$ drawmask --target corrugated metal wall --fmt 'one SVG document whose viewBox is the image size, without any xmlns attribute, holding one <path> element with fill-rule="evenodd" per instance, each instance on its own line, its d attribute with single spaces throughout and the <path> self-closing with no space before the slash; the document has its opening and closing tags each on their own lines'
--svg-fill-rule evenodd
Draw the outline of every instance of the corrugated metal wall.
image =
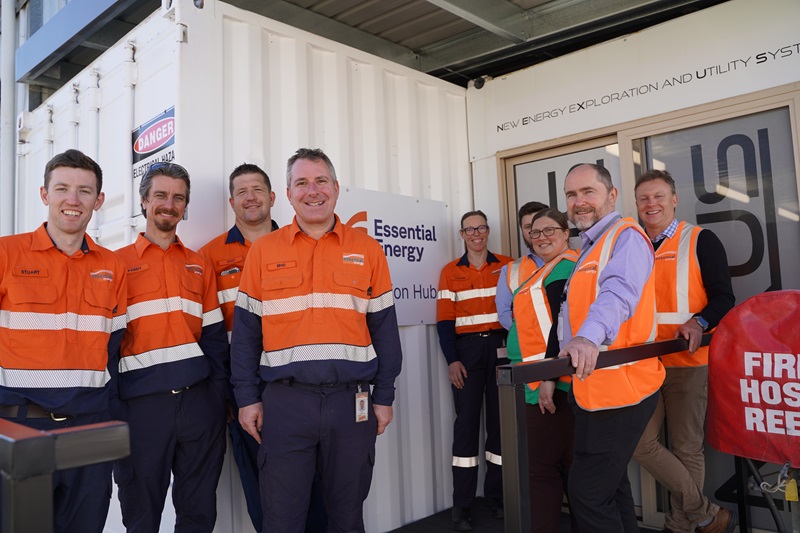
<svg viewBox="0 0 800 533">
<path fill-rule="evenodd" d="M 170 10 L 157 12 L 35 111 L 24 115 L 24 143 L 20 145 L 17 232 L 34 230 L 47 215 L 37 193 L 45 163 L 54 154 L 74 146 L 97 158 L 104 170 L 106 203 L 93 222 L 101 244 L 114 249 L 130 242 L 123 225 L 138 213 L 139 197 L 131 188 L 131 130 L 174 104 L 176 120 L 175 160 L 188 168 L 193 181 L 189 219 L 180 225 L 179 233 L 187 244 L 195 248 L 230 227 L 234 219 L 227 203 L 227 173 L 244 161 L 260 164 L 270 175 L 278 197 L 272 216 L 282 225 L 290 221 L 293 213 L 285 197 L 285 161 L 299 146 L 322 147 L 334 161 L 342 187 L 356 187 L 443 201 L 448 205 L 449 228 L 455 238 L 461 213 L 473 207 L 467 140 L 465 89 L 219 2 L 207 1 L 201 10 L 189 0 L 178 0 Z M 398 385 L 394 422 L 379 440 L 373 487 L 364 510 L 368 531 L 386 531 L 441 510 L 451 503 L 450 451 L 453 411 L 449 383 L 434 326 L 401 327 L 405 361 Z M 217 531 L 249 531 L 243 503 L 237 491 L 235 467 L 226 467 L 218 493 L 220 514 Z M 120 530 L 116 516 L 111 516 L 108 531 Z M 144 229 L 139 215 L 135 232 Z M 453 244 L 452 257 L 461 251 Z"/>
</svg>

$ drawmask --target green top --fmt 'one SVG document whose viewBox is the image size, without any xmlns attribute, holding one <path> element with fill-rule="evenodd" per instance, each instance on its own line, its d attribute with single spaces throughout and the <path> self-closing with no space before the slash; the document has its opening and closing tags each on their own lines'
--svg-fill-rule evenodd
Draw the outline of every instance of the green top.
<svg viewBox="0 0 800 533">
<path fill-rule="evenodd" d="M 507 355 L 511 363 L 515 364 L 522 361 L 522 356 L 517 333 L 517 323 L 515 318 L 507 338 Z M 545 280 L 543 285 L 546 287 L 553 282 L 568 279 L 575 265 L 574 261 L 569 261 L 562 259 L 552 270 Z M 529 387 L 525 387 L 526 403 L 534 405 L 538 404 L 539 390 L 532 391 Z M 559 380 L 556 384 L 556 388 L 564 391 L 568 391 L 570 385 Z M 530 282 L 531 278 L 527 278 L 513 293 L 514 296 Z"/>
</svg>

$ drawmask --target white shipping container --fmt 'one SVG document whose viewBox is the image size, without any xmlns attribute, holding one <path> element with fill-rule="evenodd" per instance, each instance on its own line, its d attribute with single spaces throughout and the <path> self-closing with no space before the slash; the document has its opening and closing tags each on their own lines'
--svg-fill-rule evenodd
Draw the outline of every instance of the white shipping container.
<svg viewBox="0 0 800 533">
<path fill-rule="evenodd" d="M 98 243 L 114 250 L 131 242 L 144 227 L 132 173 L 132 131 L 174 106 L 175 122 L 174 161 L 186 167 L 193 178 L 188 218 L 179 225 L 180 238 L 194 250 L 232 225 L 235 219 L 228 205 L 227 174 L 241 162 L 256 163 L 268 172 L 278 197 L 271 216 L 281 225 L 290 223 L 293 213 L 284 195 L 285 161 L 299 147 L 320 147 L 331 157 L 342 185 L 442 201 L 448 208 L 448 229 L 455 238 L 461 213 L 474 207 L 468 154 L 465 89 L 215 0 L 198 9 L 191 0 L 178 0 L 150 16 L 36 110 L 20 114 L 15 232 L 33 231 L 47 217 L 38 195 L 45 164 L 54 154 L 75 147 L 95 158 L 104 170 L 105 204 L 89 226 Z M 451 506 L 451 454 L 453 405 L 446 368 L 433 326 L 411 326 L 400 328 L 405 358 L 398 384 L 393 423 L 378 440 L 372 490 L 364 508 L 367 531 L 387 531 Z M 251 531 L 233 461 L 227 460 L 218 492 L 218 532 Z M 113 508 L 106 531 L 123 531 L 117 508 Z M 172 530 L 174 517 L 168 503 L 161 530 Z M 448 253 L 454 257 L 460 253 L 451 237 Z"/>
</svg>

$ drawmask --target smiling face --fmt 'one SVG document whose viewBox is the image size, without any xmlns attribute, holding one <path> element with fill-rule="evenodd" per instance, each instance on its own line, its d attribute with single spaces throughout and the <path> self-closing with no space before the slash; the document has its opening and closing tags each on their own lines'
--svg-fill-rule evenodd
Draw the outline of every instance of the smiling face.
<svg viewBox="0 0 800 533">
<path fill-rule="evenodd" d="M 564 186 L 567 203 L 567 212 L 569 220 L 581 231 L 585 231 L 593 226 L 600 220 L 614 210 L 618 190 L 613 186 L 610 191 L 599 178 L 595 169 L 585 165 L 576 168 L 567 175 Z"/>
<path fill-rule="evenodd" d="M 83 234 L 92 216 L 92 212 L 100 209 L 104 200 L 104 194 L 97 191 L 97 180 L 94 173 L 85 169 L 66 167 L 58 167 L 52 170 L 47 188 L 40 186 L 40 196 L 43 202 L 48 208 L 48 233 L 57 243 L 60 236 L 79 235 Z"/>
<path fill-rule="evenodd" d="M 175 232 L 178 222 L 183 218 L 187 204 L 188 193 L 186 184 L 183 180 L 161 175 L 155 175 L 152 180 L 152 184 L 147 198 L 142 199 L 142 209 L 146 213 L 147 225 L 147 230 L 151 232 L 156 229 L 162 232 Z"/>
<path fill-rule="evenodd" d="M 305 229 L 323 229 L 328 230 L 333 224 L 335 208 L 339 193 L 339 184 L 331 175 L 327 165 L 321 160 L 299 159 L 292 165 L 290 185 L 287 189 L 287 197 L 295 211 L 299 225 Z"/>
<path fill-rule="evenodd" d="M 263 177 L 256 173 L 248 173 L 234 177 L 232 185 L 232 195 L 229 201 L 235 215 L 237 225 L 257 226 L 270 219 L 270 212 L 275 200 L 275 193 L 269 190 Z"/>
<path fill-rule="evenodd" d="M 487 249 L 490 232 L 488 226 L 485 233 L 481 233 L 477 230 L 471 235 L 467 235 L 463 228 L 477 228 L 480 226 L 487 226 L 487 225 L 487 221 L 480 215 L 473 215 L 463 220 L 460 235 L 464 241 L 469 251 L 480 253 Z"/>
<path fill-rule="evenodd" d="M 536 238 L 531 239 L 534 253 L 547 263 L 560 254 L 567 250 L 569 242 L 569 229 L 563 229 L 559 226 L 558 222 L 547 216 L 543 216 L 535 221 L 532 226 L 532 231 L 555 231 L 550 237 L 541 232 Z"/>
<path fill-rule="evenodd" d="M 656 237 L 668 227 L 675 217 L 675 209 L 678 203 L 678 196 L 672 192 L 670 185 L 661 179 L 654 179 L 639 184 L 635 189 L 636 205 L 639 216 L 648 234 L 652 238 Z"/>
</svg>

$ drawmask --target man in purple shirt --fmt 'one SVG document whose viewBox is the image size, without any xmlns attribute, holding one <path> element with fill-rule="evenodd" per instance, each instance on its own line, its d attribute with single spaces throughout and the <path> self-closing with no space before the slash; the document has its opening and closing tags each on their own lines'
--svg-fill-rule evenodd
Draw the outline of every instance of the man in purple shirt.
<svg viewBox="0 0 800 533">
<path fill-rule="evenodd" d="M 659 385 L 663 379 L 663 366 L 651 361 L 654 371 L 647 375 L 644 383 L 633 383 L 639 372 L 631 367 L 602 371 L 591 380 L 600 351 L 612 346 L 627 345 L 629 339 L 637 339 L 645 329 L 645 340 L 655 332 L 654 309 L 643 310 L 639 302 L 646 290 L 649 301 L 654 302 L 654 289 L 650 278 L 654 263 L 653 248 L 633 220 L 624 221 L 615 209 L 617 192 L 606 169 L 597 165 L 585 164 L 574 167 L 564 180 L 568 217 L 580 232 L 582 243 L 581 254 L 574 271 L 565 288 L 560 318 L 559 338 L 562 349 L 559 356 L 570 356 L 576 372 L 569 398 L 575 414 L 574 462 L 570 471 L 569 492 L 570 504 L 582 532 L 639 532 L 627 471 L 627 467 L 637 443 L 655 408 Z M 597 289 L 593 300 L 582 294 L 570 294 L 570 285 L 578 279 L 580 272 L 595 271 Z M 624 373 L 631 381 L 632 391 L 604 390 L 604 384 L 615 381 L 612 372 Z M 580 324 L 570 324 L 570 306 L 574 306 L 573 316 L 586 316 Z M 608 246 L 608 255 L 594 255 Z"/>
</svg>

